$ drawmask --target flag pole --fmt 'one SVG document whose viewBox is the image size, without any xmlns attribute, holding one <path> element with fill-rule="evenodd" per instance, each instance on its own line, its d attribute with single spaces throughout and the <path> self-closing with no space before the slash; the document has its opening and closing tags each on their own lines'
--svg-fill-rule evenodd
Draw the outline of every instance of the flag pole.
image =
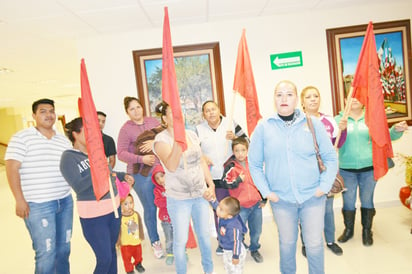
<svg viewBox="0 0 412 274">
<path fill-rule="evenodd" d="M 350 90 L 347 97 L 347 103 L 344 110 L 342 119 L 347 119 L 349 115 L 350 110 L 352 102 L 353 94 L 353 87 L 351 86 Z M 337 148 L 340 139 L 341 137 L 342 131 L 339 127 L 339 130 L 337 136 L 335 140 L 335 142 L 334 146 L 335 150 L 338 150 L 338 146 Z"/>
<path fill-rule="evenodd" d="M 109 175 L 108 179 L 109 187 L 110 197 L 112 202 L 114 213 L 116 219 L 120 217 L 119 216 L 116 204 L 114 192 L 113 187 L 111 181 L 111 177 L 109 172 Z"/>
<path fill-rule="evenodd" d="M 233 95 L 231 107 L 230 112 L 228 118 L 228 126 L 227 131 L 230 131 L 232 129 L 233 123 L 233 117 L 234 109 L 236 98 L 237 91 L 235 89 L 234 91 L 234 95 Z M 229 144 L 230 140 L 227 140 L 225 150 L 225 154 L 226 156 L 229 148 Z"/>
</svg>

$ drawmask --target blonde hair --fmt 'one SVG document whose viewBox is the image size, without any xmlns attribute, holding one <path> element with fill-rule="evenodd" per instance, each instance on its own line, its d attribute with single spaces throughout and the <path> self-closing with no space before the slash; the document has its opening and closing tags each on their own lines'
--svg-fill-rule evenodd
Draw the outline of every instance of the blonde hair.
<svg viewBox="0 0 412 274">
<path fill-rule="evenodd" d="M 292 87 L 297 95 L 297 88 L 295 84 L 291 81 L 287 80 L 283 80 L 279 82 L 278 82 L 276 86 L 275 87 L 274 92 L 276 92 L 280 85 L 284 84 L 288 84 L 288 85 L 292 86 Z"/>
<path fill-rule="evenodd" d="M 305 110 L 304 105 L 304 98 L 306 94 L 309 90 L 315 90 L 317 93 L 320 99 L 321 95 L 320 97 L 320 91 L 314 86 L 307 86 L 303 88 L 300 95 L 300 98 L 302 109 Z"/>
</svg>

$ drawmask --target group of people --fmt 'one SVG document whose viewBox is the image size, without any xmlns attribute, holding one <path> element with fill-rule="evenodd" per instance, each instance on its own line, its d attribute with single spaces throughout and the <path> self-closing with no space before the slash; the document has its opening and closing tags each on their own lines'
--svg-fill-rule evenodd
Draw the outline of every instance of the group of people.
<svg viewBox="0 0 412 274">
<path fill-rule="evenodd" d="M 95 273 L 117 273 L 116 244 L 120 243 L 126 273 L 143 272 L 141 244 L 144 224 L 156 259 L 166 257 L 167 264 L 174 264 L 176 273 L 187 273 L 187 258 L 186 249 L 193 225 L 201 255 L 201 262 L 204 273 L 214 273 L 209 226 L 209 211 L 213 207 L 218 241 L 216 254 L 222 255 L 226 273 L 242 273 L 247 249 L 256 263 L 263 263 L 263 255 L 259 252 L 262 229 L 262 207 L 269 201 L 279 236 L 280 272 L 285 273 L 296 273 L 296 251 L 299 229 L 302 240 L 302 254 L 307 257 L 309 273 L 324 274 L 324 243 L 335 255 L 342 255 L 344 250 L 335 242 L 335 227 L 333 211 L 333 196 L 327 196 L 338 171 L 344 179 L 347 190 L 343 194 L 343 214 L 345 229 L 337 242 L 344 243 L 353 237 L 358 188 L 361 202 L 362 238 L 364 246 L 373 245 L 372 221 L 376 212 L 373 202 L 373 195 L 376 184 L 373 175 L 372 150 L 368 129 L 365 123 L 362 103 L 353 98 L 348 118 L 340 114 L 334 118 L 319 112 L 321 94 L 317 88 L 310 86 L 303 89 L 300 95 L 302 110 L 298 109 L 298 90 L 293 82 L 285 80 L 277 84 L 274 91 L 275 113 L 258 124 L 250 140 L 239 125 L 223 116 L 214 101 L 206 101 L 202 106 L 204 122 L 196 126 L 196 131 L 186 130 L 186 149 L 176 142 L 174 136 L 172 108 L 164 101 L 155 108 L 161 120 L 145 116 L 139 98 L 124 97 L 124 108 L 129 118 L 120 129 L 117 141 L 117 158 L 127 164 L 127 172 L 114 172 L 116 150 L 113 139 L 103 136 L 110 173 L 110 181 L 114 190 L 114 208 L 109 193 L 97 201 L 93 191 L 82 118 L 77 118 L 66 124 L 65 129 L 67 138 L 52 129 L 56 119 L 53 100 L 43 99 L 33 102 L 32 109 L 36 126 L 18 132 L 11 139 L 5 156 L 7 177 L 16 202 L 16 215 L 23 218 L 32 239 L 36 263 L 36 273 L 69 273 L 70 238 L 72 229 L 73 205 L 71 189 L 75 192 L 77 207 L 83 234 L 95 253 L 96 259 Z M 121 197 L 117 187 L 120 180 L 135 190 L 143 208 L 143 222 L 134 208 L 133 198 L 129 193 Z M 312 135 L 307 124 L 309 115 L 312 120 L 320 155 L 327 169 L 319 173 Z M 399 122 L 390 129 L 391 139 L 398 139 L 407 128 L 406 122 Z M 157 206 L 166 241 L 166 256 L 162 247 L 157 227 Z M 99 111 L 98 115 L 102 130 L 106 115 Z M 245 233 L 249 233 L 250 244 L 245 242 Z M 334 147 L 337 138 L 339 151 L 338 155 Z M 115 218 L 114 210 L 121 214 L 122 218 Z"/>
</svg>

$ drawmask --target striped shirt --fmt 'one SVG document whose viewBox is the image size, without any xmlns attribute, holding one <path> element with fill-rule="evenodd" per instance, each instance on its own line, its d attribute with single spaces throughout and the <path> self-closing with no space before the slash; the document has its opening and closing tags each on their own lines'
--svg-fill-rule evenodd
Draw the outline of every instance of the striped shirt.
<svg viewBox="0 0 412 274">
<path fill-rule="evenodd" d="M 63 151 L 72 147 L 70 141 L 63 135 L 57 132 L 50 140 L 41 134 L 34 126 L 20 131 L 12 137 L 8 145 L 5 156 L 5 160 L 15 160 L 21 163 L 19 171 L 22 190 L 24 196 L 27 202 L 33 202 L 40 203 L 48 201 L 60 199 L 70 195 L 71 191 L 70 187 L 63 177 L 60 171 L 60 159 Z"/>
</svg>

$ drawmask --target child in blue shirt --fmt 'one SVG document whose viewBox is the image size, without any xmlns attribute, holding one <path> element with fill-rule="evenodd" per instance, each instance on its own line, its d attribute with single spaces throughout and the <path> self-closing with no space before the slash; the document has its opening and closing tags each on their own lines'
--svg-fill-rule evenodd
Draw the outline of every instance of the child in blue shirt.
<svg viewBox="0 0 412 274">
<path fill-rule="evenodd" d="M 240 210 L 240 203 L 236 198 L 228 196 L 218 203 L 215 199 L 212 203 L 213 208 L 215 209 L 218 217 L 218 237 L 219 245 L 223 250 L 223 260 L 226 273 L 234 274 L 238 274 L 242 273 L 246 254 L 245 248 L 243 244 L 243 240 L 244 234 L 248 231 L 239 214 Z"/>
</svg>

